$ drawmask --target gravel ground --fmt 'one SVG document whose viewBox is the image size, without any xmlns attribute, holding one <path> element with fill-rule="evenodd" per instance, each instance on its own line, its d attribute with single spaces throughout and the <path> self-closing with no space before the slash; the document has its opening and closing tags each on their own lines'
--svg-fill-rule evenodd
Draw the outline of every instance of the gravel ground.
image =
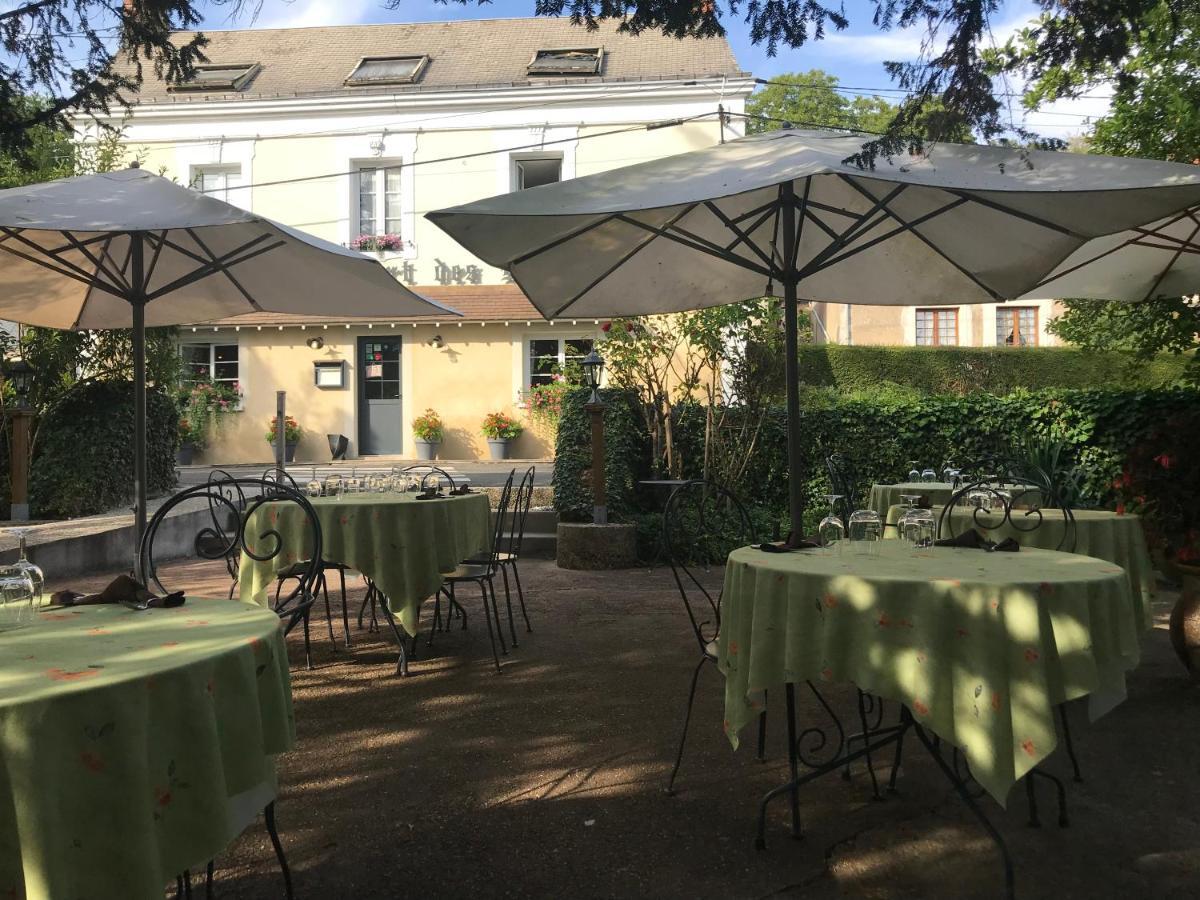
<svg viewBox="0 0 1200 900">
<path fill-rule="evenodd" d="M 306 672 L 298 634 L 290 641 L 299 741 L 281 761 L 278 819 L 299 898 L 484 897 L 999 897 L 1002 871 L 995 850 L 930 760 L 910 741 L 894 795 L 873 803 L 864 770 L 848 782 L 835 775 L 808 786 L 801 796 L 806 838 L 789 839 L 784 801 L 774 806 L 768 824 L 768 848 L 756 853 L 752 835 L 759 797 L 786 779 L 782 717 L 771 720 L 767 763 L 756 762 L 750 740 L 735 754 L 721 733 L 722 680 L 713 667 L 703 671 L 676 796 L 663 794 L 678 736 L 687 684 L 697 651 L 667 569 L 595 573 L 559 571 L 552 562 L 529 560 L 523 567 L 533 634 L 524 634 L 495 676 L 477 601 L 467 600 L 471 629 L 437 634 L 432 650 L 422 643 L 408 679 L 394 676 L 395 650 L 382 636 L 355 631 L 353 649 L 333 651 L 322 623 L 313 625 L 315 669 Z M 1029 828 L 1023 790 L 1014 790 L 1007 812 L 987 798 L 981 803 L 1010 844 L 1020 898 L 1200 897 L 1200 687 L 1189 682 L 1171 653 L 1164 622 L 1145 638 L 1143 663 L 1129 679 L 1129 700 L 1092 726 L 1081 709 L 1074 709 L 1075 737 L 1086 783 L 1068 783 L 1071 827 L 1059 829 L 1049 792 L 1042 793 L 1043 828 Z M 217 897 L 256 899 L 281 895 L 279 875 L 264 829 L 255 827 L 217 860 Z M 182 563 L 171 574 L 193 594 L 224 594 L 224 574 L 208 564 Z M 820 709 L 800 690 L 800 721 L 817 721 Z M 845 690 L 830 695 L 838 709 L 852 710 L 853 695 Z M 1058 775 L 1070 775 L 1061 751 L 1046 763 Z M 355 578 L 351 602 L 363 595 Z"/>
</svg>

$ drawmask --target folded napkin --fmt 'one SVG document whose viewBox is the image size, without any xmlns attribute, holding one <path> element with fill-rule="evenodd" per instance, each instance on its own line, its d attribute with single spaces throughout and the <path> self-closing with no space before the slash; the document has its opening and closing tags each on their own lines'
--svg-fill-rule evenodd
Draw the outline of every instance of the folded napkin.
<svg viewBox="0 0 1200 900">
<path fill-rule="evenodd" d="M 786 540 L 779 542 L 764 542 L 754 547 L 764 552 L 775 553 L 784 553 L 796 550 L 815 549 L 820 547 L 819 542 L 802 538 L 797 542 L 795 546 L 790 546 L 791 542 L 791 534 Z"/>
<path fill-rule="evenodd" d="M 929 496 L 925 495 L 921 495 L 916 502 L 916 508 L 923 509 L 932 509 L 932 502 Z"/>
<path fill-rule="evenodd" d="M 972 528 L 952 538 L 938 540 L 934 542 L 934 547 L 944 547 L 974 549 L 981 549 L 991 552 L 1019 552 L 1020 546 L 1011 536 L 998 543 L 993 542 L 985 538 Z"/>
<path fill-rule="evenodd" d="M 161 596 L 154 594 L 139 582 L 127 575 L 120 575 L 103 590 L 95 594 L 84 594 L 69 590 L 60 590 L 51 595 L 50 605 L 68 607 L 85 605 L 108 604 L 121 604 L 133 609 L 170 608 L 181 606 L 186 602 L 183 590 Z"/>
</svg>

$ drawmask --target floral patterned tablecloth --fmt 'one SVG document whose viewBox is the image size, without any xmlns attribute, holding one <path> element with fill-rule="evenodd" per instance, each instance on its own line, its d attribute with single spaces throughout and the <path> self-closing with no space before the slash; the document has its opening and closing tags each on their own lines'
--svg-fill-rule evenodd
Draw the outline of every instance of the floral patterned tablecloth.
<svg viewBox="0 0 1200 900">
<path fill-rule="evenodd" d="M 762 691 L 805 680 L 851 682 L 874 695 L 904 703 L 919 722 L 964 751 L 977 781 L 1002 804 L 1013 784 L 1055 748 L 1057 741 L 1053 708 L 1064 701 L 1090 695 L 1093 718 L 1108 710 L 1124 696 L 1125 675 L 1139 660 L 1139 633 L 1128 580 L 1120 566 L 1085 556 L 1034 549 L 1006 554 L 946 547 L 916 552 L 900 541 L 883 541 L 874 557 L 814 550 L 772 555 L 749 547 L 733 551 L 726 565 L 718 664 L 725 677 L 725 731 L 736 748 L 739 731 L 761 713 Z"/>
<path fill-rule="evenodd" d="M 318 498 L 311 501 L 322 527 L 322 556 L 369 576 L 388 598 L 390 609 L 409 634 L 416 634 L 420 604 L 438 590 L 444 572 L 487 548 L 490 540 L 490 503 L 483 493 L 418 501 L 416 494 L 364 493 L 332 498 Z M 245 532 L 252 549 L 259 540 L 264 545 L 256 551 L 263 555 L 273 549 L 275 538 L 266 533 L 275 530 L 282 536 L 283 550 L 268 561 L 255 561 L 243 553 L 239 580 L 242 600 L 263 605 L 275 588 L 276 573 L 311 554 L 311 537 L 301 508 L 297 504 L 280 502 L 265 504 L 254 513 Z"/>
<path fill-rule="evenodd" d="M 256 794 L 258 810 L 274 797 L 274 755 L 289 749 L 295 740 L 287 656 L 277 617 L 270 611 L 231 601 L 189 598 L 182 608 L 136 612 L 114 605 L 44 610 L 30 626 L 0 634 L 0 898 L 119 900 L 163 897 L 163 886 L 179 872 L 216 857 L 240 831 L 238 806 L 245 797 Z"/>
</svg>

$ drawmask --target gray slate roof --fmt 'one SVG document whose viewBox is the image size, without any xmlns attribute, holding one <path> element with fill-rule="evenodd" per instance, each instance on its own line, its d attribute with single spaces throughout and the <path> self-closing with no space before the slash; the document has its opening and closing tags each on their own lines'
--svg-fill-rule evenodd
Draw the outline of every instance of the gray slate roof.
<svg viewBox="0 0 1200 900">
<path fill-rule="evenodd" d="M 603 22 L 595 33 L 571 24 L 568 18 L 467 20 L 431 23 L 309 27 L 305 28 L 204 31 L 210 42 L 205 52 L 212 64 L 261 64 L 261 71 L 239 92 L 169 92 L 148 66 L 144 67 L 145 82 L 137 99 L 144 101 L 199 102 L 237 98 L 288 97 L 329 94 L 352 95 L 440 90 L 456 88 L 588 83 L 744 74 L 724 38 L 680 40 L 648 32 L 636 37 L 618 34 L 616 22 Z M 363 57 L 423 55 L 431 59 L 415 84 L 349 87 L 343 82 Z M 600 76 L 527 76 L 526 67 L 538 49 L 589 48 L 599 46 L 605 51 Z M 180 32 L 180 40 L 189 39 L 192 33 Z"/>
</svg>

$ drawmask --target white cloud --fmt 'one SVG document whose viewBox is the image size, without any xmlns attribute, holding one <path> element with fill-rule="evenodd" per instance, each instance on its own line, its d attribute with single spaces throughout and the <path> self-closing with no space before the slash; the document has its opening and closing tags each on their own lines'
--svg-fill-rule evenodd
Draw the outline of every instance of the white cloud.
<svg viewBox="0 0 1200 900">
<path fill-rule="evenodd" d="M 332 3 L 327 0 L 265 0 L 258 15 L 251 24 L 230 23 L 230 27 L 277 28 L 356 24 L 366 21 L 380 6 L 379 0 L 341 0 L 337 3 Z"/>
</svg>

